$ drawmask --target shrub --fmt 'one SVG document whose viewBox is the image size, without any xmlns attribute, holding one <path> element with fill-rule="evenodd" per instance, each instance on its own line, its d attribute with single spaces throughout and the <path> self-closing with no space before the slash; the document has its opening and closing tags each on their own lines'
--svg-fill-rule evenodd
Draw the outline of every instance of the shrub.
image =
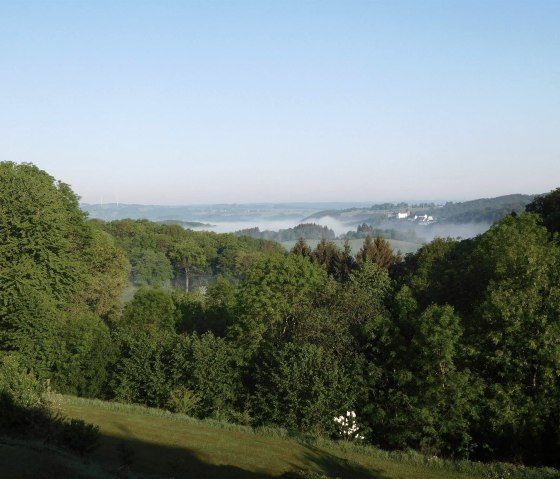
<svg viewBox="0 0 560 479">
<path fill-rule="evenodd" d="M 46 391 L 45 385 L 38 380 L 34 374 L 28 371 L 22 371 L 22 368 L 16 355 L 6 355 L 0 359 L 0 393 L 11 398 L 15 405 L 26 408 L 37 407 L 43 405 L 43 396 Z"/>
<path fill-rule="evenodd" d="M 9 430 L 16 428 L 28 427 L 37 422 L 39 416 L 47 414 L 47 404 L 44 395 L 46 391 L 46 385 L 40 382 L 33 373 L 23 370 L 16 355 L 6 355 L 0 359 L 0 408 L 2 412 L 0 416 L 0 429 Z"/>
<path fill-rule="evenodd" d="M 173 412 L 190 415 L 197 407 L 201 400 L 200 396 L 189 389 L 184 387 L 177 387 L 171 391 L 170 397 L 167 404 L 169 410 Z"/>
<path fill-rule="evenodd" d="M 41 383 L 34 374 L 21 366 L 18 357 L 14 355 L 7 355 L 0 358 L 0 431 L 22 437 L 29 437 L 53 442 L 77 452 L 82 455 L 90 451 L 96 446 L 99 435 L 98 427 L 76 419 L 67 419 L 54 412 L 48 396 L 49 391 L 48 382 Z"/>
<path fill-rule="evenodd" d="M 62 420 L 60 424 L 60 429 L 57 436 L 57 443 L 74 451 L 81 455 L 83 455 L 90 452 L 97 446 L 99 438 L 99 427 L 85 422 L 79 419 Z"/>
</svg>

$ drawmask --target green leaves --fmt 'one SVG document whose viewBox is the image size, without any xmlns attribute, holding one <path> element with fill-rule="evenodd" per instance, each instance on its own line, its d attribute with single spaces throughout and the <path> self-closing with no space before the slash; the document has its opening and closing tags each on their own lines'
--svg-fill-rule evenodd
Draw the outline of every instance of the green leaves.
<svg viewBox="0 0 560 479">
<path fill-rule="evenodd" d="M 148 331 L 163 331 L 174 332 L 179 319 L 176 313 L 176 307 L 170 293 L 164 291 L 156 288 L 151 289 L 145 288 L 141 288 L 135 293 L 134 297 L 125 307 L 123 313 L 121 323 L 127 326 Z"/>
<path fill-rule="evenodd" d="M 66 185 L 55 183 L 53 178 L 33 165 L 26 164 L 0 163 L 0 268 L 3 272 L 2 277 L 9 275 L 12 268 L 18 268 L 18 274 L 33 280 L 41 290 L 46 291 L 59 301 L 67 301 L 85 280 L 85 265 L 80 262 L 80 250 L 87 242 L 88 232 L 84 222 L 85 215 L 81 213 L 77 205 L 77 200 Z M 3 294 L 10 294 L 10 290 L 18 285 L 4 283 Z"/>
<path fill-rule="evenodd" d="M 560 233 L 560 188 L 558 188 L 545 195 L 537 196 L 531 203 L 526 206 L 526 211 L 539 214 L 548 230 L 552 232 Z"/>
<path fill-rule="evenodd" d="M 82 394 L 95 395 L 101 390 L 106 363 L 94 354 L 107 352 L 108 329 L 98 316 L 106 316 L 117 307 L 126 279 L 126 259 L 109 236 L 85 221 L 86 215 L 79 209 L 77 197 L 66 184 L 57 182 L 45 172 L 30 164 L 19 164 L 3 162 L 0 166 L 0 350 L 19 352 L 22 363 L 43 378 L 51 378 L 57 388 Z"/>
<path fill-rule="evenodd" d="M 256 384 L 255 393 L 251 398 L 251 402 L 257 422 L 278 424 L 291 429 L 298 429 L 316 433 L 333 434 L 336 428 L 332 419 L 338 411 L 348 409 L 355 399 L 356 390 L 351 371 L 346 370 L 338 361 L 334 361 L 318 346 L 310 344 L 298 345 L 288 342 L 280 350 L 263 352 L 254 374 L 254 380 Z"/>
<path fill-rule="evenodd" d="M 238 297 L 237 319 L 229 329 L 228 334 L 247 355 L 253 354 L 264 339 L 270 344 L 276 344 L 283 338 L 289 338 L 297 324 L 313 307 L 319 304 L 329 281 L 325 270 L 311 263 L 308 258 L 295 255 L 284 256 L 277 255 L 264 258 L 253 265 L 246 278 L 240 285 Z"/>
</svg>

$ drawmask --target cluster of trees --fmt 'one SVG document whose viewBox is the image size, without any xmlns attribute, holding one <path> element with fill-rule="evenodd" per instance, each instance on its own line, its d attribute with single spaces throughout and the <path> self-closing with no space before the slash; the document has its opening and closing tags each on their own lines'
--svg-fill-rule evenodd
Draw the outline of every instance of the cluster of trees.
<svg viewBox="0 0 560 479">
<path fill-rule="evenodd" d="M 262 231 L 257 227 L 240 230 L 235 233 L 238 236 L 246 236 L 280 242 L 297 240 L 301 238 L 309 240 L 320 240 L 322 239 L 331 240 L 336 238 L 334 231 L 326 226 L 318 225 L 314 223 L 302 223 L 292 228 L 282 229 L 275 231 L 268 230 Z"/>
<path fill-rule="evenodd" d="M 134 220 L 126 219 L 107 223 L 100 221 L 95 222 L 99 228 L 111 235 L 119 247 L 125 251 L 131 267 L 130 276 L 132 283 L 137 286 L 156 286 L 165 287 L 171 284 L 188 291 L 195 287 L 204 285 L 219 275 L 230 279 L 242 277 L 251 263 L 260 255 L 283 251 L 281 246 L 275 242 L 227 234 L 219 234 L 205 231 L 197 232 L 186 229 L 177 224 L 166 224 L 156 223 L 146 220 Z"/>
<path fill-rule="evenodd" d="M 197 234 L 169 225 L 156 225 L 145 221 L 87 222 L 69 188 L 31 165 L 2 164 L 0 172 L 0 354 L 18 355 L 21 364 L 59 391 L 162 407 L 202 417 L 210 416 L 255 425 L 271 424 L 316 434 L 335 435 L 338 427 L 333 418 L 348 410 L 356 411 L 358 423 L 366 441 L 386 448 L 415 448 L 428 454 L 560 465 L 560 247 L 557 218 L 560 189 L 531 203 L 528 213 L 507 216 L 484 234 L 469 240 L 438 239 L 402 259 L 394 255 L 384 239 L 367 237 L 358 256 L 323 239 L 313 251 L 301 239 L 288 255 L 270 244 L 228 235 Z M 149 251 L 169 262 L 171 273 L 182 282 L 187 256 L 175 252 L 198 250 L 215 278 L 204 288 L 162 288 L 148 282 L 121 308 L 119 301 L 131 265 L 135 282 Z"/>
<path fill-rule="evenodd" d="M 341 238 L 350 240 L 355 239 L 365 239 L 368 235 L 375 237 L 380 236 L 386 239 L 391 239 L 419 244 L 424 243 L 425 239 L 418 236 L 414 230 L 400 230 L 390 229 L 374 228 L 373 226 L 366 223 L 361 223 L 356 229 L 356 231 L 348 231 L 346 234 L 341 236 Z"/>
</svg>

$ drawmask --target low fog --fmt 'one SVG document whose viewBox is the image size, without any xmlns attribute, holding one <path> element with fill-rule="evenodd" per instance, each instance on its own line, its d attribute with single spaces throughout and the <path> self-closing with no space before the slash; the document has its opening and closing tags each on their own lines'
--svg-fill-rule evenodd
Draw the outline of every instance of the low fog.
<svg viewBox="0 0 560 479">
<path fill-rule="evenodd" d="M 464 224 L 442 223 L 436 223 L 426 226 L 417 226 L 415 229 L 417 236 L 424 238 L 428 243 L 437 237 L 447 237 L 464 239 L 471 238 L 483 233 L 489 229 L 491 225 L 490 223 L 468 223 Z"/>
<path fill-rule="evenodd" d="M 469 223 L 465 224 L 439 223 L 423 226 L 407 221 L 384 221 L 378 224 L 374 224 L 372 228 L 381 229 L 392 229 L 405 232 L 414 231 L 419 240 L 423 242 L 429 242 L 438 237 L 446 237 L 466 239 L 482 234 L 490 228 L 491 223 Z M 207 230 L 219 233 L 232 233 L 240 230 L 257 227 L 262 231 L 270 230 L 275 231 L 292 228 L 303 222 L 302 220 L 270 220 L 255 218 L 254 220 L 248 221 L 224 222 L 213 222 L 211 227 L 195 228 L 199 230 Z M 363 222 L 359 221 L 343 222 L 335 218 L 327 216 L 317 219 L 305 221 L 309 223 L 314 223 L 332 229 L 338 237 L 350 231 L 356 231 L 357 226 Z"/>
</svg>

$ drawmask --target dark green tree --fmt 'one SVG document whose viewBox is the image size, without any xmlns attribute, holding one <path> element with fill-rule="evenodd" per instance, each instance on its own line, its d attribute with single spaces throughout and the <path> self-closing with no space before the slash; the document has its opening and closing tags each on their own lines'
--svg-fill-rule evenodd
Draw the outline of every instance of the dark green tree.
<svg viewBox="0 0 560 479">
<path fill-rule="evenodd" d="M 323 238 L 317 245 L 312 254 L 312 258 L 315 263 L 322 265 L 331 276 L 336 277 L 340 269 L 341 257 L 340 251 L 334 242 L 327 240 Z"/>
<path fill-rule="evenodd" d="M 334 417 L 351 408 L 356 396 L 352 372 L 345 369 L 340 363 L 324 353 L 321 347 L 310 344 L 298 345 L 288 343 L 280 349 L 263 351 L 254 374 L 255 391 L 251 398 L 251 404 L 257 424 L 275 424 L 291 429 L 297 429 L 319 434 L 333 434 L 335 430 Z"/>
<path fill-rule="evenodd" d="M 18 294 L 14 294 L 3 309 L 3 313 L 0 317 L 0 350 L 19 353 L 21 364 L 32 370 L 42 379 L 48 379 L 59 354 L 61 344 L 60 331 L 63 314 L 57 306 L 56 300 L 46 293 L 39 290 L 32 285 L 22 284 L 18 290 Z"/>
<path fill-rule="evenodd" d="M 291 251 L 291 253 L 298 255 L 303 256 L 310 258 L 312 257 L 312 251 L 307 242 L 304 238 L 299 238 L 295 244 Z"/>
<path fill-rule="evenodd" d="M 236 402 L 240 394 L 240 371 L 234 360 L 234 355 L 229 344 L 223 338 L 217 338 L 211 332 L 204 334 L 182 335 L 177 337 L 170 359 L 170 379 L 175 386 L 190 391 L 196 399 L 196 403 L 190 412 L 199 417 L 213 417 L 221 419 L 231 419 L 234 415 Z"/>
<path fill-rule="evenodd" d="M 358 263 L 363 263 L 367 261 L 371 261 L 383 268 L 388 269 L 397 261 L 397 257 L 393 253 L 390 243 L 378 235 L 373 241 L 372 238 L 369 234 L 364 240 L 363 246 L 357 254 L 356 259 Z"/>
<path fill-rule="evenodd" d="M 340 253 L 339 258 L 336 275 L 336 278 L 343 282 L 347 281 L 352 271 L 356 269 L 357 265 L 353 255 L 352 254 L 352 249 L 349 241 L 345 240 L 343 248 Z"/>
<path fill-rule="evenodd" d="M 51 384 L 58 392 L 89 397 L 104 397 L 108 375 L 108 369 L 116 355 L 116 348 L 111 339 L 109 328 L 100 318 L 91 313 L 81 313 L 83 314 L 69 316 L 59 324 L 57 339 L 58 347 L 54 362 L 50 371 Z"/>
<path fill-rule="evenodd" d="M 462 328 L 460 319 L 450 306 L 431 305 L 419 315 L 412 325 L 414 331 L 411 343 L 409 365 L 414 379 L 408 383 L 408 395 L 413 398 L 409 419 L 412 427 L 417 431 L 417 436 L 409 446 L 419 448 L 428 454 L 468 456 L 476 447 L 471 436 L 472 425 L 479 420 L 479 406 L 481 402 L 482 384 L 478 378 L 472 375 L 468 369 L 460 369 Z"/>
<path fill-rule="evenodd" d="M 116 362 L 110 366 L 110 397 L 123 402 L 132 402 L 154 407 L 164 408 L 168 403 L 175 385 L 172 383 L 169 368 L 175 343 L 175 335 L 165 331 L 148 331 L 132 327 L 123 327 L 113 331 L 112 335 L 118 351 Z"/>
<path fill-rule="evenodd" d="M 468 342 L 473 351 L 472 368 L 478 370 L 485 382 L 484 428 L 478 431 L 480 443 L 490 444 L 496 454 L 504 458 L 523 457 L 533 461 L 547 445 L 544 439 L 551 424 L 557 423 L 558 391 L 560 364 L 560 248 L 543 226 L 539 225 L 539 217 L 533 214 L 523 214 L 516 217 L 510 216 L 497 223 L 480 238 L 473 253 L 473 263 L 478 265 L 478 278 L 486 287 L 465 327 Z M 556 440 L 556 452 L 560 445 Z"/>
<path fill-rule="evenodd" d="M 526 211 L 539 214 L 542 218 L 545 225 L 549 231 L 560 233 L 560 188 L 556 188 L 556 189 L 547 194 L 538 196 L 530 203 L 526 207 Z"/>
</svg>

